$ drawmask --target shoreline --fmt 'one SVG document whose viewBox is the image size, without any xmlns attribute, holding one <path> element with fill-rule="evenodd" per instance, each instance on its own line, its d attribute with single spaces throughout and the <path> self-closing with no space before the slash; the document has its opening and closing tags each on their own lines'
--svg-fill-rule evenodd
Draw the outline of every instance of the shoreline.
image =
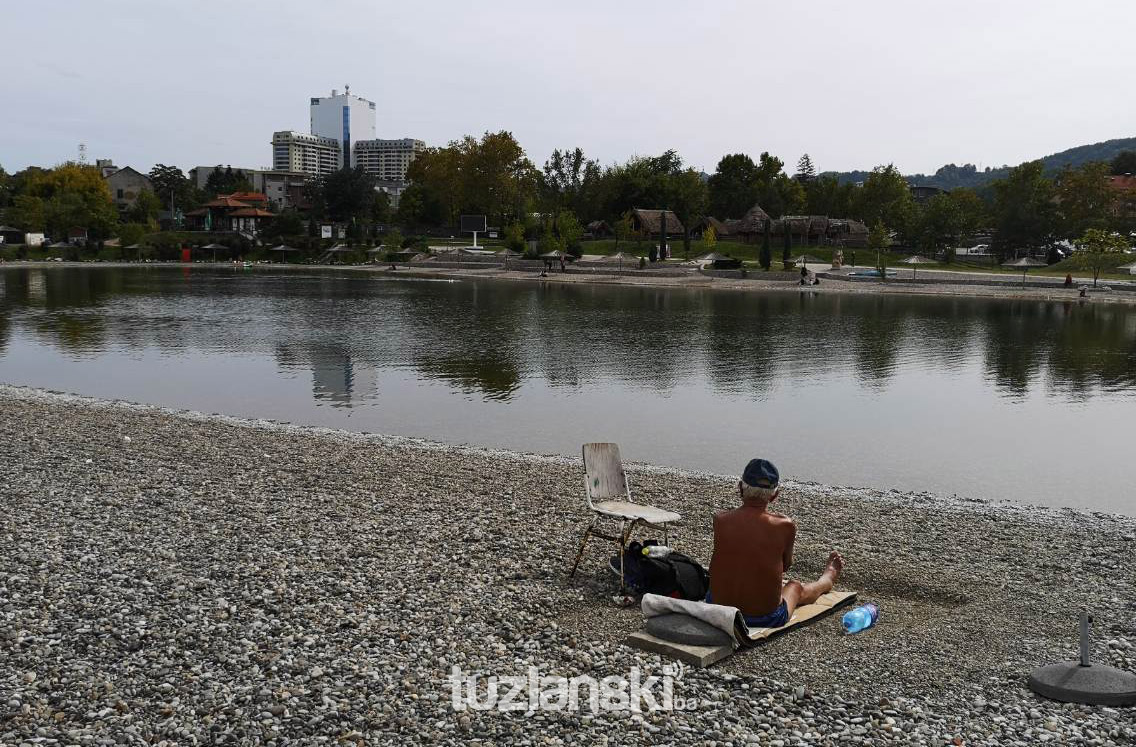
<svg viewBox="0 0 1136 747">
<path fill-rule="evenodd" d="M 841 280 L 821 275 L 826 280 L 819 286 L 801 286 L 792 281 L 716 277 L 693 273 L 688 276 L 651 276 L 649 268 L 638 275 L 604 273 L 601 269 L 563 273 L 554 272 L 543 278 L 533 271 L 517 271 L 496 267 L 432 268 L 425 264 L 405 265 L 394 271 L 383 265 L 300 265 L 265 263 L 247 269 L 278 271 L 341 271 L 374 274 L 387 277 L 430 278 L 462 280 L 486 279 L 519 282 L 573 283 L 643 287 L 690 288 L 735 291 L 771 291 L 819 294 L 858 294 L 985 298 L 992 299 L 1041 301 L 1065 303 L 1114 303 L 1136 305 L 1136 293 L 1116 292 L 1080 298 L 1077 290 L 1066 290 L 1055 283 L 1053 288 L 1015 287 L 1010 279 L 999 285 L 945 283 L 907 283 L 903 278 L 886 282 Z M 246 269 L 228 262 L 198 262 L 190 263 L 168 262 L 68 262 L 28 261 L 24 262 L 0 262 L 0 271 L 12 268 L 44 269 L 59 268 L 171 268 Z"/>
<path fill-rule="evenodd" d="M 1135 517 L 795 482 L 787 512 L 800 523 L 796 577 L 818 574 L 829 547 L 841 548 L 850 565 L 840 584 L 881 605 L 881 623 L 866 635 L 842 636 L 831 618 L 701 671 L 687 671 L 676 689 L 701 703 L 692 711 L 646 714 L 510 713 L 453 711 L 443 684 L 450 667 L 513 675 L 532 663 L 544 674 L 607 676 L 636 665 L 657 671 L 666 661 L 620 645 L 640 624 L 639 611 L 613 606 L 606 543 L 592 541 L 576 579 L 566 574 L 588 516 L 579 488 L 580 460 L 198 413 L 0 385 L 0 429 L 10 452 L 0 466 L 6 508 L 0 527 L 0 585 L 10 602 L 0 628 L 10 659 L 0 678 L 0 743 L 45 736 L 79 744 L 131 727 L 146 740 L 259 741 L 354 734 L 348 741 L 514 742 L 547 738 L 639 744 L 699 739 L 764 744 L 810 732 L 814 743 L 1008 743 L 1043 739 L 1121 744 L 1136 738 L 1122 711 L 1042 702 L 1023 687 L 1031 667 L 1076 656 L 1075 610 L 1087 604 L 1096 616 L 1093 659 L 1131 670 L 1136 664 Z M 636 490 L 643 500 L 684 514 L 674 545 L 708 564 L 710 511 L 732 504 L 732 477 L 635 464 Z"/>
</svg>

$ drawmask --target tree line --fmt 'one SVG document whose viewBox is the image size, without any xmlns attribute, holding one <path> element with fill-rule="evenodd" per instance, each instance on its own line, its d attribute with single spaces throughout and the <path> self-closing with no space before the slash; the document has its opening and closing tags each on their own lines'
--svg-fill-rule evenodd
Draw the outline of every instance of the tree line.
<svg viewBox="0 0 1136 747">
<path fill-rule="evenodd" d="M 1110 163 L 1092 162 L 1048 175 L 1041 161 L 1026 162 L 982 190 L 960 188 L 917 202 L 904 176 L 892 165 L 877 166 L 857 185 L 818 172 L 809 155 L 802 156 L 791 175 L 782 160 L 764 151 L 756 160 L 743 153 L 726 154 L 708 176 L 686 164 L 675 150 L 604 166 L 578 148 L 557 149 L 537 168 L 511 133 L 501 130 L 427 149 L 409 165 L 408 186 L 393 212 L 387 194 L 375 190 L 375 178 L 357 167 L 310 179 L 305 188 L 306 213 L 291 210 L 281 213 L 275 233 L 286 235 L 314 234 L 318 221 L 346 222 L 356 235 L 368 235 L 393 222 L 412 234 L 430 226 L 456 228 L 461 214 L 485 214 L 516 249 L 535 239 L 546 248 L 576 251 L 589 222 L 604 221 L 619 239 L 630 232 L 629 212 L 634 208 L 668 208 L 688 229 L 710 215 L 720 219 L 739 218 L 757 204 L 773 219 L 788 215 L 819 215 L 863 221 L 877 235 L 927 253 L 946 253 L 978 233 L 992 231 L 995 251 L 1002 256 L 1045 250 L 1061 239 L 1077 239 L 1090 230 L 1130 234 L 1136 227 L 1136 194 L 1109 183 L 1109 175 L 1136 173 L 1136 152 L 1124 151 Z M 238 170 L 216 168 L 201 190 L 178 168 L 157 163 L 149 173 L 154 192 L 143 192 L 130 209 L 119 215 L 104 181 L 95 167 L 68 163 L 49 169 L 32 166 L 10 176 L 0 167 L 0 220 L 9 225 L 59 236 L 72 226 L 86 227 L 92 240 L 156 230 L 160 211 L 188 211 L 223 193 L 252 190 L 252 183 Z M 690 231 L 681 237 L 689 251 Z"/>
</svg>

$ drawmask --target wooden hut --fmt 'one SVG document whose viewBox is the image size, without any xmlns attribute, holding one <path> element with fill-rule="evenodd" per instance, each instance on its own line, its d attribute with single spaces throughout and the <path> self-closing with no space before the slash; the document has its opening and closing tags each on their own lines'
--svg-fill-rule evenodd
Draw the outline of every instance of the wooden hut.
<svg viewBox="0 0 1136 747">
<path fill-rule="evenodd" d="M 613 235 L 613 230 L 605 220 L 595 220 L 588 223 L 586 227 L 586 231 L 591 237 L 596 239 L 609 237 Z"/>
<path fill-rule="evenodd" d="M 675 236 L 684 235 L 686 229 L 673 211 L 667 211 L 656 209 L 644 209 L 634 208 L 631 215 L 632 230 L 646 237 L 651 237 L 659 234 L 665 220 L 666 231 L 668 235 Z"/>
<path fill-rule="evenodd" d="M 727 222 L 735 225 L 730 226 L 734 235 L 749 243 L 753 243 L 761 241 L 765 228 L 765 221 L 771 218 L 758 204 L 754 204 L 741 219 Z"/>
</svg>

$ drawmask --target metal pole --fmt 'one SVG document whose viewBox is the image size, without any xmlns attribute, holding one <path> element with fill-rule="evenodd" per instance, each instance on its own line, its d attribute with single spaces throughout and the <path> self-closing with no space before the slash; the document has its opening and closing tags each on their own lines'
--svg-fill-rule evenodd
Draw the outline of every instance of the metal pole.
<svg viewBox="0 0 1136 747">
<path fill-rule="evenodd" d="M 1091 666 L 1089 658 L 1090 656 L 1090 628 L 1091 618 L 1087 611 L 1082 611 L 1080 615 L 1080 666 L 1085 667 Z"/>
</svg>

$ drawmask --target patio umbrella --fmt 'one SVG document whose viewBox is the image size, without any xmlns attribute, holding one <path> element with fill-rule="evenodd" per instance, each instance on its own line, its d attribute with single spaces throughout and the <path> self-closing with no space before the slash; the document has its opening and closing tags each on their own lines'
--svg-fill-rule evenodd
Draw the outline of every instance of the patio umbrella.
<svg viewBox="0 0 1136 747">
<path fill-rule="evenodd" d="M 607 261 L 616 261 L 621 272 L 623 263 L 626 260 L 634 263 L 638 263 L 638 258 L 634 255 L 621 251 L 607 257 Z"/>
<path fill-rule="evenodd" d="M 270 251 L 277 251 L 281 252 L 281 262 L 283 263 L 285 260 L 285 252 L 293 252 L 300 251 L 299 249 L 286 245 L 282 244 L 271 248 Z"/>
<path fill-rule="evenodd" d="M 1127 264 L 1119 266 L 1115 269 L 1126 271 L 1132 274 L 1136 274 L 1135 269 L 1136 271 L 1136 262 L 1132 262 Z"/>
<path fill-rule="evenodd" d="M 216 263 L 216 251 L 219 249 L 228 249 L 227 245 L 222 245 L 218 243 L 211 243 L 198 248 L 205 250 L 212 250 L 213 254 L 213 262 Z"/>
<path fill-rule="evenodd" d="M 1023 272 L 1022 287 L 1025 287 L 1025 280 L 1028 269 L 1035 267 L 1044 267 L 1048 265 L 1044 262 L 1040 261 L 1028 256 L 1004 263 L 1001 265 L 1004 267 L 1021 268 Z"/>
<path fill-rule="evenodd" d="M 913 269 L 913 279 L 916 277 L 917 265 L 922 264 L 935 264 L 934 260 L 918 255 L 912 255 L 900 261 L 906 264 L 912 265 Z"/>
</svg>

